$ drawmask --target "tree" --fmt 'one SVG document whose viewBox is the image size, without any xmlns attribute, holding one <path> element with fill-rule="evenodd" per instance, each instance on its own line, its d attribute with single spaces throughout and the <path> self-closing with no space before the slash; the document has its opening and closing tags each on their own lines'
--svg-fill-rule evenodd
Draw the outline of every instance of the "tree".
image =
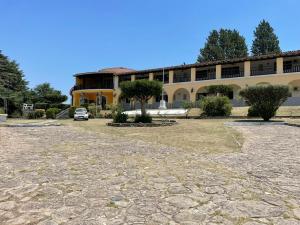
<svg viewBox="0 0 300 225">
<path fill-rule="evenodd" d="M 274 32 L 274 30 L 269 23 L 268 21 L 262 20 L 254 32 L 254 39 L 252 45 L 251 51 L 254 56 L 261 55 L 263 55 L 273 53 L 279 53 L 282 51 L 281 50 L 279 46 L 279 42 L 278 38 Z"/>
<path fill-rule="evenodd" d="M 154 81 L 144 80 L 138 80 L 134 81 L 129 81 L 123 82 L 120 84 L 121 94 L 121 98 L 126 98 L 133 99 L 139 102 L 141 106 L 141 112 L 142 116 L 146 116 L 146 104 L 148 100 L 155 96 L 159 96 L 161 94 L 162 90 L 162 84 L 160 81 L 152 80 Z"/>
<path fill-rule="evenodd" d="M 27 90 L 28 90 L 27 86 L 28 82 L 24 79 L 24 75 L 22 70 L 20 70 L 19 66 L 15 61 L 11 60 L 0 51 L 0 99 L 3 98 L 7 98 L 8 108 L 8 113 L 10 114 L 14 112 L 16 110 L 20 110 L 21 108 L 21 103 L 23 102 L 27 95 Z M 0 101 L 0 106 L 3 105 L 3 101 L 4 100 Z"/>
<path fill-rule="evenodd" d="M 255 109 L 259 116 L 263 118 L 265 121 L 269 121 L 273 116 L 275 116 L 276 112 L 278 109 L 286 100 L 290 95 L 289 89 L 288 86 L 276 85 L 273 86 L 271 85 L 267 86 L 259 86 L 251 87 L 244 89 L 240 91 L 240 95 L 244 98 L 247 104 L 250 105 L 250 108 Z"/>
<path fill-rule="evenodd" d="M 67 100 L 67 96 L 62 94 L 61 91 L 53 89 L 49 83 L 43 83 L 38 85 L 32 90 L 32 101 L 35 103 L 40 103 L 55 104 L 59 104 Z"/>
<path fill-rule="evenodd" d="M 197 60 L 198 62 L 211 61 L 228 59 L 244 57 L 248 56 L 248 51 L 244 36 L 241 36 L 237 30 L 221 29 L 219 31 L 215 30 L 211 31 L 206 41 L 204 48 L 200 49 L 200 54 Z"/>
</svg>

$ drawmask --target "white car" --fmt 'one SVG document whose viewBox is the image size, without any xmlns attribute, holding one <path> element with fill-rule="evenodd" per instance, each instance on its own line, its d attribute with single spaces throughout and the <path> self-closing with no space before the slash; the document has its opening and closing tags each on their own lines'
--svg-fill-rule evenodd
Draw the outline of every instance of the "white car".
<svg viewBox="0 0 300 225">
<path fill-rule="evenodd" d="M 87 111 L 86 108 L 77 108 L 74 113 L 74 120 L 88 120 L 89 116 Z"/>
</svg>

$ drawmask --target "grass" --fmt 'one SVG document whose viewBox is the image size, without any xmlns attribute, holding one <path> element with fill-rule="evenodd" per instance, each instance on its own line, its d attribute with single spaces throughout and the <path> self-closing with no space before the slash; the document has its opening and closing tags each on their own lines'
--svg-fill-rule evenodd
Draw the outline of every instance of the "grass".
<svg viewBox="0 0 300 225">
<path fill-rule="evenodd" d="M 198 120 L 194 119 L 187 120 L 183 119 L 177 119 L 178 123 L 177 125 L 164 127 L 114 127 L 106 126 L 106 123 L 112 120 L 107 119 L 94 119 L 87 121 L 77 121 L 67 120 L 61 121 L 64 125 L 77 127 L 97 133 L 106 133 L 115 136 L 135 140 L 139 140 L 147 142 L 151 144 L 158 144 L 195 151 L 201 150 L 204 153 L 214 153 L 238 151 L 240 149 L 240 145 L 243 141 L 242 135 L 235 130 L 224 125 L 224 122 L 229 121 L 228 119 Z"/>
</svg>

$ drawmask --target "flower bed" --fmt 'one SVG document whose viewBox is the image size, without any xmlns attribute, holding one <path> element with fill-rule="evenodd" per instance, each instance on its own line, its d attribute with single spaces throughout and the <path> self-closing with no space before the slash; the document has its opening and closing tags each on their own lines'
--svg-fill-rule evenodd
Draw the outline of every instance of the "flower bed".
<svg viewBox="0 0 300 225">
<path fill-rule="evenodd" d="M 171 126 L 176 124 L 178 123 L 174 120 L 156 120 L 151 123 L 136 123 L 132 122 L 120 123 L 112 123 L 114 122 L 107 123 L 108 126 L 121 127 L 156 127 L 167 126 Z"/>
</svg>

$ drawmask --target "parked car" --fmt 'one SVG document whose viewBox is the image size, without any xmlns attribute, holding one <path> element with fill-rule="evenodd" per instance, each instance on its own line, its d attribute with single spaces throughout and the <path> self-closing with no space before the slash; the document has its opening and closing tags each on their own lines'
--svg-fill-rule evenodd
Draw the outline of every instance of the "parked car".
<svg viewBox="0 0 300 225">
<path fill-rule="evenodd" d="M 89 115 L 86 108 L 77 108 L 74 113 L 74 120 L 87 120 L 89 119 Z"/>
</svg>

